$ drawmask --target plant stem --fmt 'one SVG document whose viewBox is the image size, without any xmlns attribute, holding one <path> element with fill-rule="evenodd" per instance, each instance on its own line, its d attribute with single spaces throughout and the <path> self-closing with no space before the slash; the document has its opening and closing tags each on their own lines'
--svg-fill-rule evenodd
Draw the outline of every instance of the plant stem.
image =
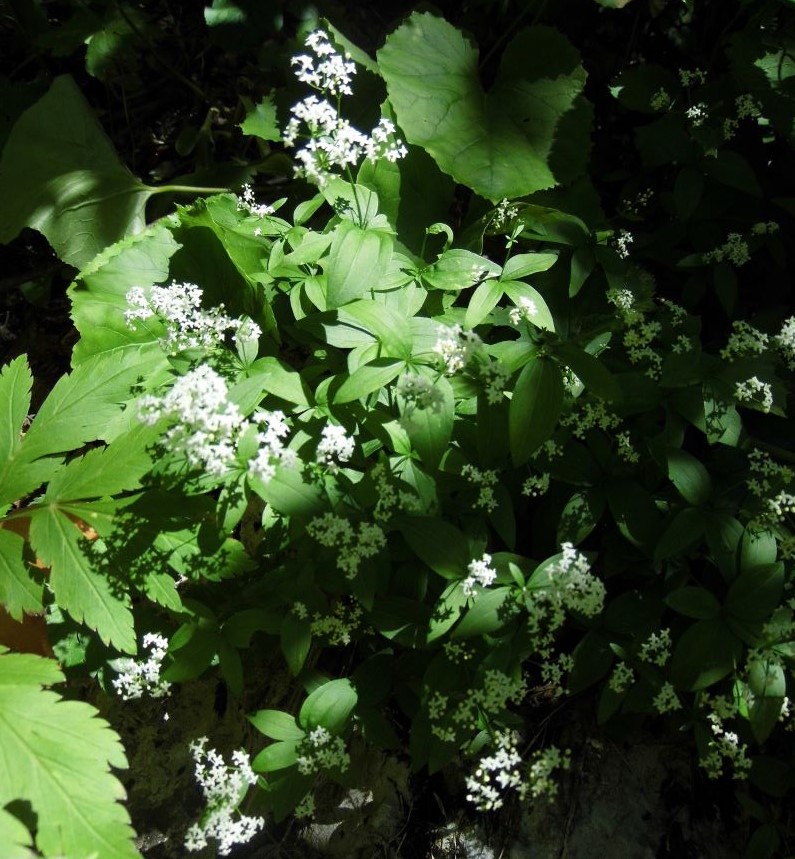
<svg viewBox="0 0 795 859">
<path fill-rule="evenodd" d="M 183 185 L 166 185 L 162 186 L 146 186 L 149 191 L 154 194 L 159 193 L 182 193 L 205 194 L 212 194 L 229 192 L 230 188 L 220 187 L 215 187 L 206 188 Z"/>
</svg>

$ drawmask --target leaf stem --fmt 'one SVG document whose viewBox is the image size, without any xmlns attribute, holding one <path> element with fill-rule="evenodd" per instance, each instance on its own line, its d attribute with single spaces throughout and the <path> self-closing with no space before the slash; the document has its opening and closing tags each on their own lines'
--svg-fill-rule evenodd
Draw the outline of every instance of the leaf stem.
<svg viewBox="0 0 795 859">
<path fill-rule="evenodd" d="M 146 186 L 149 191 L 154 194 L 159 193 L 183 193 L 206 194 L 226 193 L 231 189 L 224 187 L 211 187 L 207 188 L 184 185 L 164 185 L 162 186 Z"/>
</svg>

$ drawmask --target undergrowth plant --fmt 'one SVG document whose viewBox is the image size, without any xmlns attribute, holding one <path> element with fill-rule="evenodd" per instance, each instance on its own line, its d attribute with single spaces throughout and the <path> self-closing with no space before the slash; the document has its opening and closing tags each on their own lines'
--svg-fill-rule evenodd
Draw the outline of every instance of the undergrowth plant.
<svg viewBox="0 0 795 859">
<path fill-rule="evenodd" d="M 468 800 L 480 811 L 556 795 L 556 778 L 577 752 L 537 738 L 529 697 L 591 696 L 596 722 L 651 720 L 686 736 L 706 776 L 736 780 L 753 827 L 747 856 L 774 856 L 790 836 L 782 810 L 793 785 L 792 694 L 795 477 L 787 408 L 795 360 L 795 323 L 780 287 L 765 303 L 745 298 L 746 272 L 772 279 L 787 271 L 782 226 L 792 212 L 792 198 L 769 199 L 770 168 L 793 133 L 788 47 L 735 33 L 715 69 L 636 66 L 618 77 L 610 94 L 635 132 L 636 154 L 649 185 L 627 178 L 610 221 L 595 213 L 587 159 L 594 112 L 578 52 L 561 33 L 542 25 L 521 30 L 505 50 L 493 88 L 483 92 L 472 42 L 441 17 L 415 13 L 387 38 L 375 61 L 324 31 L 312 32 L 294 65 L 298 80 L 315 91 L 293 107 L 282 138 L 316 193 L 296 206 L 257 199 L 251 188 L 198 201 L 105 248 L 81 269 L 69 291 L 78 341 L 69 373 L 29 417 L 32 374 L 23 355 L 1 370 L 0 600 L 12 617 L 47 612 L 54 636 L 83 624 L 105 650 L 95 676 L 108 695 L 168 697 L 172 686 L 215 671 L 236 697 L 247 689 L 250 650 L 277 648 L 302 695 L 294 709 L 261 708 L 248 716 L 263 741 L 226 759 L 199 737 L 191 747 L 207 810 L 184 836 L 188 851 L 214 844 L 221 856 L 286 815 L 311 816 L 318 786 L 328 780 L 350 787 L 350 742 L 407 755 L 415 772 L 465 767 Z M 11 778 L 0 782 L 0 839 L 25 857 L 32 843 L 43 855 L 134 857 L 130 827 L 107 765 L 124 766 L 122 749 L 89 707 L 40 689 L 62 679 L 52 661 L 5 652 L 0 663 L 0 747 Z M 387 99 L 365 135 L 344 114 L 357 67 L 352 55 L 385 81 Z M 423 218 L 450 175 L 476 194 L 465 230 Z M 35 832 L 15 810 L 17 800 L 29 802 L 39 817 Z M 239 811 L 249 790 L 257 790 L 256 815 Z M 62 749 L 58 763 L 40 744 L 42 735 Z M 18 719 L 44 726 L 17 736 Z"/>
</svg>

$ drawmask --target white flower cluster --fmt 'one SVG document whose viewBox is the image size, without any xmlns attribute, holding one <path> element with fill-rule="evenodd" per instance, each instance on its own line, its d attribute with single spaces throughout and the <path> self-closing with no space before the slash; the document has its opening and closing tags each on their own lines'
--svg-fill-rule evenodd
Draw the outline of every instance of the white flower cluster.
<svg viewBox="0 0 795 859">
<path fill-rule="evenodd" d="M 773 221 L 767 222 L 756 222 L 751 228 L 751 234 L 756 236 L 771 235 L 779 231 L 780 228 L 778 223 Z"/>
<path fill-rule="evenodd" d="M 574 666 L 574 657 L 570 654 L 564 653 L 560 653 L 554 661 L 549 653 L 541 664 L 541 674 L 543 681 L 553 687 L 552 692 L 555 697 L 561 697 L 565 692 L 563 685 L 563 679 L 564 675 L 572 671 Z"/>
<path fill-rule="evenodd" d="M 657 711 L 661 715 L 681 709 L 681 703 L 671 683 L 665 682 L 661 687 L 658 693 L 653 700 L 653 705 Z"/>
<path fill-rule="evenodd" d="M 629 432 L 621 432 L 616 434 L 616 439 L 618 446 L 618 455 L 624 461 L 630 464 L 635 464 L 639 462 L 640 456 L 636 449 L 633 445 L 630 437 Z"/>
<path fill-rule="evenodd" d="M 634 236 L 628 231 L 624 229 L 620 229 L 619 233 L 615 240 L 617 253 L 620 258 L 627 258 L 629 255 L 629 245 L 634 242 Z"/>
<path fill-rule="evenodd" d="M 311 625 L 311 632 L 313 636 L 326 638 L 331 646 L 347 646 L 352 641 L 352 633 L 358 626 L 361 620 L 362 610 L 358 604 L 348 605 L 344 602 L 340 601 L 335 605 L 333 614 L 327 615 L 315 613 Z"/>
<path fill-rule="evenodd" d="M 612 288 L 607 291 L 606 296 L 607 300 L 617 308 L 623 317 L 634 317 L 637 311 L 633 311 L 635 301 L 635 297 L 632 291 L 626 288 Z"/>
<path fill-rule="evenodd" d="M 672 644 L 670 630 L 669 628 L 665 628 L 656 633 L 652 633 L 649 637 L 641 646 L 639 655 L 641 660 L 650 662 L 661 667 L 665 665 L 670 657 L 670 653 Z"/>
<path fill-rule="evenodd" d="M 652 96 L 649 103 L 650 108 L 654 111 L 663 111 L 670 107 L 671 103 L 671 97 L 667 91 L 663 88 L 659 88 Z"/>
<path fill-rule="evenodd" d="M 319 464 L 326 467 L 330 473 L 335 474 L 339 469 L 339 462 L 346 462 L 353 456 L 355 445 L 354 440 L 348 436 L 344 427 L 338 425 L 328 424 L 323 428 L 321 438 L 316 451 L 317 460 Z"/>
<path fill-rule="evenodd" d="M 785 321 L 779 334 L 773 337 L 773 341 L 788 369 L 795 370 L 795 316 L 791 316 Z"/>
<path fill-rule="evenodd" d="M 761 106 L 752 94 L 743 94 L 735 98 L 735 106 L 738 119 L 757 118 L 761 115 Z"/>
<path fill-rule="evenodd" d="M 721 716 L 715 712 L 706 715 L 714 738 L 709 741 L 707 754 L 699 760 L 699 764 L 703 767 L 710 779 L 716 779 L 723 774 L 724 766 L 730 767 L 733 773 L 733 778 L 739 780 L 745 780 L 751 767 L 751 762 L 747 755 L 747 748 L 745 744 L 740 744 L 738 735 L 734 732 L 726 731 L 723 726 Z"/>
<path fill-rule="evenodd" d="M 238 196 L 237 205 L 238 210 L 244 210 L 253 215 L 261 218 L 273 214 L 275 210 L 272 206 L 265 204 L 257 204 L 253 189 L 250 184 L 245 183 L 242 187 L 242 193 Z"/>
<path fill-rule="evenodd" d="M 695 128 L 703 124 L 708 115 L 707 106 L 704 102 L 699 102 L 686 110 L 685 114 Z"/>
<path fill-rule="evenodd" d="M 522 774 L 522 758 L 517 749 L 519 738 L 515 732 L 504 731 L 495 733 L 494 739 L 496 748 L 494 755 L 481 757 L 473 775 L 468 777 L 466 781 L 467 792 L 466 799 L 473 803 L 478 811 L 489 811 L 501 808 L 504 803 L 504 794 L 509 790 L 515 790 L 522 799 L 527 794 L 528 786 Z"/>
<path fill-rule="evenodd" d="M 625 333 L 623 341 L 630 362 L 635 364 L 647 361 L 646 375 L 653 379 L 658 379 L 662 362 L 662 358 L 651 345 L 662 332 L 662 325 L 657 321 L 643 321 L 642 316 L 635 320 Z"/>
<path fill-rule="evenodd" d="M 560 421 L 562 426 L 571 428 L 574 436 L 579 439 L 583 440 L 588 430 L 595 428 L 607 431 L 618 428 L 620 424 L 620 420 L 616 414 L 607 410 L 604 401 L 600 399 L 598 400 L 579 403 L 579 407 Z"/>
<path fill-rule="evenodd" d="M 736 267 L 740 267 L 750 260 L 750 253 L 747 243 L 740 233 L 729 233 L 726 242 L 712 251 L 703 254 L 702 258 L 705 263 L 720 262 L 726 261 Z"/>
<path fill-rule="evenodd" d="M 319 771 L 337 768 L 344 771 L 350 766 L 350 758 L 342 737 L 332 735 L 327 729 L 321 726 L 317 726 L 300 741 L 297 747 L 297 770 L 303 775 L 310 775 Z"/>
<path fill-rule="evenodd" d="M 477 592 L 476 587 L 486 588 L 490 586 L 496 578 L 497 572 L 490 566 L 493 558 L 485 552 L 480 560 L 475 559 L 470 562 L 468 566 L 468 576 L 463 580 L 462 587 L 464 594 L 468 597 L 475 596 Z"/>
<path fill-rule="evenodd" d="M 532 799 L 545 798 L 550 801 L 557 796 L 558 788 L 557 782 L 552 780 L 553 774 L 558 770 L 569 770 L 571 763 L 571 753 L 569 749 L 562 751 L 554 746 L 550 746 L 545 749 L 537 751 L 531 760 L 528 775 L 529 794 Z"/>
<path fill-rule="evenodd" d="M 434 346 L 434 350 L 440 357 L 444 365 L 444 370 L 447 375 L 452 375 L 464 369 L 477 350 L 483 345 L 479 336 L 473 331 L 465 331 L 460 324 L 456 324 L 451 327 L 439 326 L 437 333 L 438 338 Z"/>
<path fill-rule="evenodd" d="M 742 319 L 732 323 L 733 330 L 725 347 L 721 350 L 720 355 L 724 360 L 732 361 L 736 358 L 751 355 L 762 355 L 769 346 L 769 336 Z"/>
<path fill-rule="evenodd" d="M 248 842 L 264 825 L 264 818 L 236 815 L 236 810 L 249 787 L 257 782 L 257 777 L 251 768 L 248 755 L 240 749 L 232 753 L 232 764 L 228 765 L 217 751 L 206 748 L 208 740 L 204 736 L 190 746 L 195 763 L 195 776 L 202 789 L 207 807 L 205 814 L 200 823 L 194 824 L 186 831 L 185 848 L 191 852 L 205 849 L 210 838 L 218 842 L 218 853 L 224 856 L 230 853 L 234 845 Z"/>
<path fill-rule="evenodd" d="M 510 227 L 511 223 L 519 214 L 519 209 L 517 205 L 510 204 L 506 197 L 497 206 L 492 217 L 490 225 L 491 229 L 500 232 L 504 232 Z"/>
<path fill-rule="evenodd" d="M 494 488 L 498 482 L 497 472 L 490 469 L 482 470 L 468 463 L 461 468 L 461 475 L 469 481 L 479 487 L 479 494 L 477 500 L 473 505 L 473 509 L 481 508 L 491 513 L 497 507 L 497 503 L 494 493 Z"/>
<path fill-rule="evenodd" d="M 611 674 L 608 684 L 610 690 L 618 694 L 623 693 L 634 682 L 635 676 L 633 669 L 622 661 L 617 664 Z"/>
<path fill-rule="evenodd" d="M 703 70 L 697 69 L 689 70 L 679 69 L 679 76 L 682 87 L 688 87 L 696 85 L 704 85 L 706 81 L 706 76 Z"/>
<path fill-rule="evenodd" d="M 166 335 L 162 342 L 163 348 L 171 353 L 194 348 L 210 349 L 223 343 L 227 331 L 233 331 L 233 339 L 257 339 L 261 333 L 259 326 L 249 319 L 232 318 L 224 314 L 223 305 L 207 310 L 201 308 L 202 288 L 190 283 L 174 283 L 168 286 L 152 288 L 149 295 L 140 287 L 132 287 L 125 296 L 129 309 L 124 312 L 128 327 L 134 328 L 137 322 L 157 317 L 166 325 Z"/>
<path fill-rule="evenodd" d="M 480 364 L 478 371 L 478 379 L 484 384 L 487 402 L 491 405 L 499 404 L 503 400 L 505 391 L 506 384 L 511 374 L 509 370 L 498 360 L 490 360 Z"/>
<path fill-rule="evenodd" d="M 257 454 L 248 463 L 248 474 L 266 484 L 273 478 L 278 464 L 288 467 L 296 467 L 299 463 L 298 456 L 292 449 L 285 447 L 283 439 L 289 432 L 289 427 L 283 413 L 278 410 L 270 412 L 264 410 L 257 413 L 253 420 L 258 427 L 257 440 L 259 446 Z"/>
<path fill-rule="evenodd" d="M 753 377 L 735 384 L 735 397 L 739 402 L 753 404 L 757 405 L 762 411 L 766 413 L 770 411 L 774 403 L 772 387 L 770 384 L 762 381 L 754 375 Z"/>
<path fill-rule="evenodd" d="M 380 526 L 366 522 L 360 523 L 358 533 L 348 520 L 329 512 L 312 520 L 307 526 L 307 533 L 325 547 L 338 549 L 337 567 L 346 574 L 347 578 L 352 579 L 356 574 L 362 561 L 377 554 L 386 544 L 386 537 Z"/>
<path fill-rule="evenodd" d="M 550 475 L 547 471 L 539 474 L 533 475 L 525 480 L 521 490 L 523 495 L 530 497 L 539 497 L 548 491 L 550 484 Z"/>
<path fill-rule="evenodd" d="M 518 326 L 522 319 L 531 322 L 538 312 L 537 304 L 531 299 L 521 295 L 519 300 L 519 304 L 509 310 L 509 318 L 512 324 Z"/>
<path fill-rule="evenodd" d="M 748 481 L 748 488 L 758 498 L 765 499 L 780 485 L 788 485 L 795 480 L 795 471 L 788 466 L 777 463 L 765 452 L 760 449 L 754 449 L 748 455 L 750 471 L 756 476 Z"/>
<path fill-rule="evenodd" d="M 236 437 L 244 424 L 244 419 L 235 404 L 229 401 L 227 384 L 223 378 L 209 366 L 202 365 L 179 378 L 165 395 L 142 397 L 139 404 L 139 418 L 150 427 L 164 418 L 173 425 L 165 432 L 163 445 L 172 452 L 183 455 L 191 468 L 200 469 L 213 476 L 222 476 L 234 462 Z"/>
<path fill-rule="evenodd" d="M 795 514 L 795 495 L 782 490 L 774 497 L 768 500 L 767 504 L 769 517 L 774 521 L 779 522 L 783 520 L 787 515 Z"/>
<path fill-rule="evenodd" d="M 606 591 L 603 583 L 591 573 L 590 565 L 586 556 L 578 551 L 569 541 L 561 545 L 562 557 L 549 571 L 553 597 L 569 611 L 575 611 L 591 617 L 602 611 Z"/>
<path fill-rule="evenodd" d="M 288 147 L 295 146 L 302 124 L 307 128 L 309 138 L 304 148 L 295 152 L 298 163 L 294 172 L 321 187 L 327 183 L 331 170 L 335 167 L 349 168 L 354 166 L 364 157 L 373 162 L 381 158 L 394 162 L 408 154 L 405 145 L 395 137 L 395 126 L 389 119 L 383 118 L 367 137 L 339 115 L 337 110 L 330 102 L 313 95 L 296 104 L 283 134 L 283 142 Z M 303 55 L 292 58 L 298 79 L 335 98 L 351 94 L 351 76 L 356 72 L 355 65 L 335 52 L 325 31 L 316 31 L 307 38 L 306 44 L 316 56 Z"/>
<path fill-rule="evenodd" d="M 118 675 L 111 683 L 123 700 L 141 699 L 145 694 L 157 699 L 169 695 L 171 684 L 160 677 L 161 669 L 169 644 L 166 638 L 156 633 L 146 633 L 143 638 L 143 647 L 151 650 L 148 659 L 142 662 L 127 658 L 116 662 Z"/>
<path fill-rule="evenodd" d="M 411 423 L 412 415 L 416 409 L 439 412 L 443 406 L 444 400 L 443 394 L 429 378 L 423 375 L 415 373 L 406 373 L 400 377 L 396 387 L 397 393 L 402 399 L 403 403 L 400 421 L 403 426 Z"/>
</svg>

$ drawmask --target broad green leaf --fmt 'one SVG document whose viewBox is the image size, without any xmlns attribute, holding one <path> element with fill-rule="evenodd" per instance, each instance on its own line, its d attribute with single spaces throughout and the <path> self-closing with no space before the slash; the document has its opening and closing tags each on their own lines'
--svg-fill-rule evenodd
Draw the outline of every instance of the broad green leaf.
<svg viewBox="0 0 795 859">
<path fill-rule="evenodd" d="M 558 259 L 558 255 L 553 253 L 524 253 L 511 256 L 505 263 L 501 276 L 501 280 L 519 280 L 533 274 L 546 271 L 553 266 Z"/>
<path fill-rule="evenodd" d="M 552 436 L 562 409 L 564 389 L 560 369 L 554 361 L 544 356 L 533 360 L 523 368 L 517 380 L 509 409 L 509 433 L 511 456 L 515 465 L 522 465 L 547 440 Z"/>
<path fill-rule="evenodd" d="M 36 848 L 46 857 L 68 856 L 72 859 L 88 859 L 99 856 L 105 859 L 137 859 L 140 855 L 133 845 L 133 832 L 127 811 L 122 804 L 126 793 L 117 778 L 111 774 L 110 767 L 127 768 L 127 762 L 119 738 L 91 705 L 78 701 L 64 701 L 54 692 L 41 688 L 64 680 L 55 662 L 40 656 L 0 653 L 0 771 L 0 808 L 15 800 L 28 801 L 37 819 Z"/>
<path fill-rule="evenodd" d="M 761 527 L 757 525 L 747 525 L 744 532 L 740 543 L 739 564 L 740 571 L 760 566 L 772 564 L 776 561 L 778 553 L 778 542 L 770 529 Z"/>
<path fill-rule="evenodd" d="M 33 845 L 33 839 L 27 828 L 20 820 L 4 809 L 0 809 L 0 844 L 4 844 L 5 859 L 35 859 L 36 855 L 31 849 Z"/>
<path fill-rule="evenodd" d="M 705 525 L 704 512 L 697 508 L 689 507 L 680 510 L 675 513 L 668 525 L 662 533 L 654 551 L 654 560 L 658 562 L 677 555 L 693 545 L 703 536 Z"/>
<path fill-rule="evenodd" d="M 356 706 L 358 698 L 357 692 L 348 678 L 339 678 L 325 683 L 310 694 L 303 704 L 299 713 L 298 720 L 299 724 L 308 731 L 320 725 L 333 734 L 339 734 L 343 731 L 350 719 Z"/>
<path fill-rule="evenodd" d="M 712 557 L 726 580 L 732 580 L 736 574 L 739 548 L 744 532 L 744 526 L 729 513 L 720 511 L 711 511 L 706 514 L 706 522 L 705 535 Z"/>
<path fill-rule="evenodd" d="M 605 508 L 605 500 L 602 492 L 596 488 L 577 492 L 572 495 L 561 512 L 558 524 L 556 543 L 570 542 L 578 546 L 594 529 Z"/>
<path fill-rule="evenodd" d="M 389 358 L 378 358 L 356 369 L 334 394 L 333 398 L 334 404 L 341 404 L 362 398 L 384 387 L 399 375 L 406 365 L 405 361 Z"/>
<path fill-rule="evenodd" d="M 379 357 L 409 359 L 411 355 L 413 335 L 406 318 L 381 302 L 368 299 L 362 299 L 346 305 L 338 311 L 339 320 L 345 324 L 360 327 L 379 341 L 385 350 Z"/>
<path fill-rule="evenodd" d="M 785 582 L 784 564 L 780 562 L 745 568 L 732 584 L 726 597 L 725 604 L 726 611 L 733 617 L 741 621 L 758 622 L 766 621 L 779 604 L 782 596 Z"/>
<path fill-rule="evenodd" d="M 748 687 L 754 695 L 749 707 L 749 719 L 755 739 L 761 743 L 765 741 L 774 728 L 780 717 L 785 696 L 787 684 L 784 669 L 778 657 L 768 658 L 761 656 L 750 663 L 748 675 Z"/>
<path fill-rule="evenodd" d="M 270 356 L 257 359 L 246 371 L 246 378 L 240 380 L 230 388 L 230 399 L 239 405 L 246 415 L 259 404 L 265 392 L 293 404 L 307 406 L 311 403 L 311 395 L 300 373 L 286 366 L 275 357 Z"/>
<path fill-rule="evenodd" d="M 559 360 L 572 370 L 585 386 L 588 391 L 601 398 L 612 401 L 621 399 L 621 390 L 616 380 L 600 360 L 569 341 L 554 346 L 551 351 Z"/>
<path fill-rule="evenodd" d="M 596 631 L 590 631 L 580 640 L 573 653 L 574 664 L 568 679 L 568 690 L 572 695 L 580 692 L 597 682 L 606 675 L 613 663 L 614 656 L 609 644 L 609 640 L 603 633 Z"/>
<path fill-rule="evenodd" d="M 387 85 L 390 102 L 408 142 L 424 147 L 443 171 L 489 200 L 520 197 L 558 183 L 550 163 L 556 136 L 563 115 L 571 109 L 584 84 L 585 76 L 576 51 L 557 31 L 542 26 L 520 31 L 505 51 L 495 85 L 488 93 L 484 91 L 478 72 L 478 52 L 454 26 L 428 13 L 415 13 L 400 27 L 394 31 L 378 54 L 378 65 Z"/>
<path fill-rule="evenodd" d="M 421 274 L 424 284 L 430 288 L 446 291 L 457 292 L 475 285 L 484 278 L 488 276 L 497 278 L 501 271 L 500 267 L 483 256 L 464 249 L 456 248 L 442 252 L 436 261 L 422 270 Z"/>
<path fill-rule="evenodd" d="M 665 599 L 665 603 L 677 613 L 696 619 L 713 619 L 719 616 L 721 606 L 715 596 L 709 591 L 702 587 L 686 586 L 671 592 Z"/>
<path fill-rule="evenodd" d="M 506 295 L 513 301 L 515 305 L 520 306 L 522 298 L 532 301 L 537 311 L 529 320 L 540 329 L 555 332 L 554 320 L 546 302 L 536 289 L 520 281 L 502 281 L 502 287 Z"/>
<path fill-rule="evenodd" d="M 390 234 L 381 230 L 362 228 L 348 221 L 344 221 L 336 228 L 329 253 L 325 261 L 325 271 L 327 279 L 327 309 L 335 309 L 357 299 L 366 297 L 372 290 L 376 290 L 389 265 L 393 249 L 393 240 Z"/>
<path fill-rule="evenodd" d="M 143 233 L 127 238 L 105 249 L 83 269 L 69 289 L 72 306 L 72 319 L 81 336 L 73 352 L 73 366 L 77 365 L 94 355 L 120 349 L 137 349 L 142 344 L 154 345 L 151 360 L 166 365 L 165 357 L 156 343 L 162 331 L 152 320 L 129 327 L 123 314 L 127 308 L 126 295 L 133 286 L 145 289 L 168 279 L 170 260 L 179 247 L 172 234 L 161 222 L 148 227 Z M 142 371 L 149 377 L 152 371 Z"/>
<path fill-rule="evenodd" d="M 457 580 L 463 576 L 471 559 L 466 536 L 457 528 L 448 522 L 432 517 L 421 517 L 402 517 L 395 523 L 416 555 L 435 572 L 443 578 Z"/>
<path fill-rule="evenodd" d="M 742 643 L 732 632 L 725 622 L 717 617 L 698 621 L 685 631 L 677 643 L 673 653 L 671 664 L 671 676 L 674 683 L 678 688 L 695 691 L 707 688 L 729 674 L 735 667 L 742 653 Z"/>
<path fill-rule="evenodd" d="M 402 424 L 410 440 L 413 449 L 420 455 L 423 465 L 429 469 L 437 468 L 447 449 L 452 436 L 455 406 L 452 386 L 444 376 L 435 382 L 435 387 L 441 396 L 440 401 L 432 408 L 417 408 L 412 411 L 410 417 Z"/>
<path fill-rule="evenodd" d="M 500 300 L 503 294 L 503 285 L 499 280 L 488 279 L 475 288 L 469 302 L 464 321 L 464 328 L 471 330 L 481 323 L 491 312 Z"/>
<path fill-rule="evenodd" d="M 282 136 L 276 113 L 276 108 L 272 96 L 267 95 L 259 103 L 255 104 L 245 97 L 240 98 L 246 110 L 246 116 L 244 120 L 239 126 L 245 134 L 252 135 L 267 141 L 280 141 Z"/>
<path fill-rule="evenodd" d="M 265 709 L 257 712 L 247 717 L 257 730 L 269 738 L 276 740 L 301 740 L 305 735 L 305 731 L 298 726 L 294 716 L 280 710 Z"/>
<path fill-rule="evenodd" d="M 54 506 L 41 509 L 31 518 L 30 541 L 37 555 L 50 569 L 49 582 L 58 605 L 78 622 L 85 624 L 97 632 L 102 641 L 128 653 L 136 653 L 137 647 L 132 614 L 126 594 L 120 596 L 106 577 L 94 570 L 83 548 L 85 541 L 77 526 Z"/>
<path fill-rule="evenodd" d="M 607 486 L 607 500 L 618 527 L 623 536 L 635 545 L 649 549 L 656 544 L 660 533 L 661 516 L 650 493 L 637 481 L 629 480 L 614 480 Z"/>
<path fill-rule="evenodd" d="M 45 455 L 75 449 L 88 442 L 107 438 L 108 424 L 121 412 L 122 404 L 132 399 L 131 389 L 138 380 L 141 369 L 131 354 L 115 352 L 110 355 L 98 355 L 87 360 L 58 381 L 41 407 L 25 437 L 21 449 L 21 454 L 30 461 Z"/>
<path fill-rule="evenodd" d="M 272 743 L 255 756 L 252 762 L 252 769 L 256 772 L 272 772 L 288 768 L 296 764 L 297 756 L 296 748 L 299 740 L 291 739 Z"/>
<path fill-rule="evenodd" d="M 463 638 L 492 633 L 502 628 L 516 613 L 516 606 L 511 598 L 512 590 L 509 586 L 486 589 L 477 593 L 474 599 L 474 604 L 464 615 L 452 634 L 452 638 Z"/>
<path fill-rule="evenodd" d="M 34 582 L 29 573 L 23 555 L 25 542 L 21 535 L 0 527 L 0 602 L 6 609 L 9 615 L 20 622 L 24 613 L 37 613 L 43 610 L 42 600 L 43 588 L 42 584 Z"/>
<path fill-rule="evenodd" d="M 281 648 L 289 668 L 293 675 L 298 675 L 303 667 L 311 646 L 311 625 L 308 620 L 299 618 L 291 612 L 284 616 L 281 628 Z"/>
<path fill-rule="evenodd" d="M 0 242 L 8 243 L 25 227 L 31 227 L 43 233 L 62 260 L 78 268 L 85 265 L 104 248 L 127 235 L 143 230 L 145 204 L 152 191 L 133 176 L 122 163 L 88 103 L 70 76 L 60 76 L 54 80 L 48 92 L 21 116 L 10 133 L 0 160 L 0 184 L 4 191 L 4 204 L 0 213 Z"/>
<path fill-rule="evenodd" d="M 427 643 L 431 643 L 445 635 L 458 620 L 461 611 L 467 602 L 467 598 L 463 591 L 460 582 L 452 581 L 444 590 L 435 604 L 428 628 Z"/>
<path fill-rule="evenodd" d="M 700 506 L 707 501 L 711 493 L 711 480 L 708 472 L 701 462 L 684 450 L 677 449 L 667 452 L 668 476 L 684 499 L 694 506 Z"/>
<path fill-rule="evenodd" d="M 169 573 L 163 572 L 151 571 L 145 578 L 140 588 L 150 600 L 174 612 L 180 613 L 184 610 L 179 594 L 176 588 L 176 581 Z"/>
</svg>

